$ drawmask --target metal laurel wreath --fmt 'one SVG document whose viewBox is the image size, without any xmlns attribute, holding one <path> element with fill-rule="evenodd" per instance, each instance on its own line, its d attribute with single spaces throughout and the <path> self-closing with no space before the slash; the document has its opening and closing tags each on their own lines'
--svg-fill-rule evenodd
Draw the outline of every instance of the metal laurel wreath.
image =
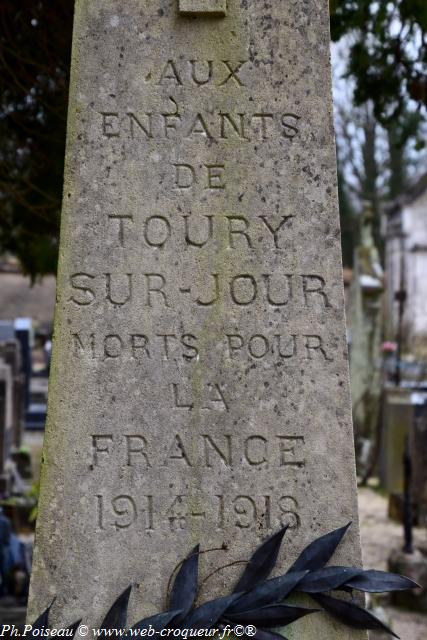
<svg viewBox="0 0 427 640">
<path fill-rule="evenodd" d="M 271 579 L 267 579 L 276 565 L 279 552 L 287 527 L 283 528 L 263 542 L 252 555 L 231 594 L 196 606 L 195 602 L 198 590 L 198 564 L 200 552 L 198 544 L 180 565 L 170 593 L 168 610 L 140 621 L 131 627 L 132 631 L 152 628 L 157 632 L 165 628 L 202 629 L 220 628 L 225 625 L 252 625 L 256 627 L 255 640 L 286 640 L 283 635 L 273 631 L 286 626 L 305 616 L 324 611 L 346 626 L 360 630 L 382 630 L 397 638 L 395 633 L 369 612 L 352 601 L 339 599 L 324 592 L 341 591 L 352 594 L 353 590 L 372 593 L 400 591 L 416 588 L 418 584 L 408 578 L 387 572 L 342 566 L 326 566 L 349 528 L 351 523 L 319 538 L 307 546 L 285 574 Z M 120 595 L 106 615 L 101 625 L 101 630 L 126 629 L 128 602 L 132 587 L 130 586 Z M 308 594 L 321 608 L 309 608 L 285 604 L 285 600 L 293 593 Z M 50 607 L 33 624 L 32 632 L 48 626 Z M 73 638 L 80 621 L 67 628 Z"/>
</svg>

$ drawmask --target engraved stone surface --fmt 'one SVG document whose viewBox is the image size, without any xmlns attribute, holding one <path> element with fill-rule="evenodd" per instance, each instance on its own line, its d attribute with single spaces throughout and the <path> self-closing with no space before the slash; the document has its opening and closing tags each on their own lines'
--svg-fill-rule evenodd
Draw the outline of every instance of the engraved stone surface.
<svg viewBox="0 0 427 640">
<path fill-rule="evenodd" d="M 226 15 L 226 8 L 227 0 L 179 0 L 179 9 L 181 13 L 194 14 L 207 14 Z"/>
<path fill-rule="evenodd" d="M 354 460 L 347 361 L 330 82 L 328 0 L 273 2 L 227 0 L 227 15 L 219 21 L 181 16 L 177 0 L 78 0 L 76 7 L 57 305 L 40 508 L 30 602 L 30 620 L 55 598 L 51 622 L 66 625 L 81 617 L 87 625 L 98 624 L 116 596 L 132 582 L 129 623 L 164 606 L 170 572 L 198 541 L 204 549 L 227 547 L 201 556 L 201 578 L 223 564 L 246 559 L 261 540 L 287 522 L 290 526 L 277 569 L 284 569 L 309 541 L 353 519 L 353 527 L 334 558 L 334 564 L 360 563 Z M 365 638 L 322 615 L 298 622 L 285 636 L 307 640 Z M 216 574 L 204 585 L 201 600 L 229 591 L 241 567 L 234 566 Z"/>
</svg>

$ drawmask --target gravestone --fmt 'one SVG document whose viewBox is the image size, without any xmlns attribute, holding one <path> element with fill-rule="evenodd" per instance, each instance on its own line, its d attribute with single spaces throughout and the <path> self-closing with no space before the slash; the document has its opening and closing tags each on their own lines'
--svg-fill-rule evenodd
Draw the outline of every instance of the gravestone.
<svg viewBox="0 0 427 640">
<path fill-rule="evenodd" d="M 13 435 L 12 440 L 14 448 L 19 448 L 21 445 L 22 435 L 25 419 L 24 395 L 25 383 L 25 377 L 22 371 L 21 353 L 20 344 L 14 337 L 2 342 L 0 335 L 0 359 L 10 366 L 13 379 L 12 402 L 12 417 Z"/>
<path fill-rule="evenodd" d="M 0 357 L 0 495 L 6 495 L 9 485 L 6 467 L 6 463 L 9 457 L 13 441 L 13 381 L 11 367 Z"/>
<path fill-rule="evenodd" d="M 20 345 L 22 364 L 22 369 L 25 378 L 24 389 L 24 398 L 25 410 L 28 411 L 30 400 L 30 385 L 32 373 L 32 352 L 33 330 L 31 318 L 16 318 L 14 325 L 15 329 L 15 335 Z"/>
<path fill-rule="evenodd" d="M 412 399 L 414 415 L 412 427 L 409 431 L 409 441 L 410 453 L 412 460 L 412 496 L 415 507 L 418 526 L 427 527 L 427 394 L 414 392 Z"/>
<path fill-rule="evenodd" d="M 286 523 L 290 526 L 279 564 L 283 570 L 311 540 L 352 520 L 353 526 L 333 562 L 360 563 L 353 443 L 349 392 L 331 102 L 327 1 L 260 2 L 253 0 L 80 0 L 76 5 L 57 306 L 41 493 L 29 616 L 31 620 L 56 596 L 51 619 L 58 625 L 83 617 L 87 624 L 99 624 L 114 598 L 133 582 L 128 622 L 163 608 L 170 574 L 196 543 L 212 551 L 201 556 L 202 579 L 220 565 L 246 560 L 258 543 Z M 298 622 L 286 635 L 303 640 L 365 637 L 322 616 Z M 205 585 L 203 598 L 228 593 L 240 569 L 234 566 L 216 574 Z"/>
<path fill-rule="evenodd" d="M 0 320 L 0 343 L 6 342 L 15 339 L 15 334 L 14 323 L 10 321 Z"/>
</svg>

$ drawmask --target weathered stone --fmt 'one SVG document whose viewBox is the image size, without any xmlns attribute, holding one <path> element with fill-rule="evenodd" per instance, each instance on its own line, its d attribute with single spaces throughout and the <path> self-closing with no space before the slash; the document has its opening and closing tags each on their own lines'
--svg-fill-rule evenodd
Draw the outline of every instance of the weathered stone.
<svg viewBox="0 0 427 640">
<path fill-rule="evenodd" d="M 226 8 L 227 0 L 179 0 L 179 7 L 180 13 L 188 14 L 207 15 L 218 15 L 222 16 L 226 15 Z"/>
<path fill-rule="evenodd" d="M 277 571 L 286 567 L 308 541 L 353 519 L 353 527 L 334 558 L 334 563 L 360 563 L 336 186 L 335 150 L 332 129 L 327 1 L 285 2 L 227 1 L 227 15 L 220 19 L 181 16 L 176 0 L 79 0 L 76 9 L 58 295 L 40 507 L 30 607 L 31 619 L 56 597 L 51 620 L 61 625 L 82 617 L 87 624 L 98 624 L 114 599 L 129 583 L 138 584 L 131 597 L 129 622 L 164 606 L 170 572 L 198 541 L 204 549 L 227 547 L 201 556 L 202 579 L 218 566 L 247 558 L 261 540 L 287 522 L 290 526 Z M 323 616 L 303 621 L 285 634 L 290 638 L 327 640 L 365 637 Z M 228 592 L 241 568 L 233 566 L 213 576 L 202 590 L 201 599 Z"/>
</svg>

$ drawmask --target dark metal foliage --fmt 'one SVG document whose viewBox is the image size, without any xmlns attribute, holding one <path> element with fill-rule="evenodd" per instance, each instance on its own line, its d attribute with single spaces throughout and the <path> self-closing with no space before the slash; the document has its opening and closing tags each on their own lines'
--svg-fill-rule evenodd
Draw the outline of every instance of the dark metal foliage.
<svg viewBox="0 0 427 640">
<path fill-rule="evenodd" d="M 46 627 L 48 623 L 48 621 L 50 610 L 52 605 L 50 605 L 37 619 L 34 623 L 33 628 L 39 628 Z"/>
<path fill-rule="evenodd" d="M 178 615 L 182 613 L 181 609 L 176 611 L 170 611 L 162 613 L 146 618 L 135 624 L 132 628 L 134 630 L 140 630 L 152 628 L 156 631 L 160 631 L 169 625 Z"/>
<path fill-rule="evenodd" d="M 378 619 L 366 610 L 351 602 L 345 601 L 321 594 L 313 594 L 313 598 L 329 613 L 335 618 L 348 626 L 357 629 L 364 629 L 385 631 L 398 639 L 398 636 Z"/>
<path fill-rule="evenodd" d="M 381 571 L 367 570 L 352 567 L 326 566 L 349 528 L 351 523 L 317 539 L 305 548 L 286 574 L 267 580 L 275 566 L 287 527 L 283 528 L 265 541 L 257 548 L 247 564 L 231 595 L 215 599 L 197 606 L 198 571 L 199 545 L 195 547 L 181 564 L 174 581 L 169 601 L 169 611 L 143 619 L 133 626 L 132 630 L 154 628 L 157 632 L 165 628 L 205 629 L 216 628 L 222 625 L 254 625 L 257 629 L 254 640 L 286 640 L 284 636 L 271 630 L 284 627 L 307 615 L 323 610 L 345 625 L 354 629 L 381 630 L 398 637 L 379 620 L 366 610 L 351 601 L 339 599 L 324 593 L 336 590 L 351 593 L 355 590 L 366 592 L 398 591 L 415 588 L 419 586 L 409 578 Z M 127 613 L 131 587 L 127 588 L 117 599 L 107 614 L 101 626 L 103 630 L 125 629 L 127 625 Z M 282 602 L 292 593 L 308 593 L 322 610 L 286 604 Z M 48 626 L 50 607 L 33 624 L 33 631 Z M 67 628 L 75 633 L 79 623 Z"/>
<path fill-rule="evenodd" d="M 184 621 L 182 627 L 190 629 L 208 629 L 215 626 L 223 616 L 228 609 L 241 594 L 231 594 L 231 595 L 221 598 L 216 599 L 210 602 L 205 603 L 200 606 L 195 608 L 192 612 Z"/>
<path fill-rule="evenodd" d="M 289 572 L 308 570 L 313 571 L 323 568 L 332 556 L 351 524 L 351 522 L 343 527 L 335 530 L 319 538 L 307 546 L 302 552 L 296 561 L 289 570 Z"/>
<path fill-rule="evenodd" d="M 308 572 L 301 581 L 298 586 L 298 590 L 304 593 L 317 593 L 334 589 L 338 589 L 344 585 L 349 583 L 352 579 L 360 574 L 360 569 L 349 567 L 338 567 L 333 566 L 329 567 L 326 567 L 316 571 Z"/>
<path fill-rule="evenodd" d="M 127 608 L 132 587 L 130 586 L 122 593 L 112 606 L 105 617 L 101 625 L 101 630 L 114 629 L 122 629 L 126 627 Z"/>
<path fill-rule="evenodd" d="M 228 617 L 236 624 L 250 624 L 262 628 L 275 628 L 287 625 L 311 613 L 315 613 L 319 609 L 311 609 L 300 607 L 290 606 L 283 604 L 274 604 L 274 605 L 262 607 L 258 609 L 254 610 L 239 612 Z"/>
<path fill-rule="evenodd" d="M 228 613 L 235 613 L 243 610 L 247 611 L 271 604 L 273 602 L 281 602 L 291 593 L 302 580 L 308 572 L 297 572 L 288 574 L 271 579 L 260 584 L 253 589 L 241 596 L 237 602 L 229 607 Z"/>
<path fill-rule="evenodd" d="M 288 527 L 286 526 L 270 537 L 263 543 L 259 546 L 251 558 L 236 585 L 234 589 L 234 593 L 239 592 L 248 591 L 270 574 L 276 563 L 282 541 Z"/>
<path fill-rule="evenodd" d="M 177 624 L 186 618 L 192 608 L 197 594 L 198 582 L 198 575 L 199 545 L 197 545 L 190 553 L 182 564 L 178 572 L 174 582 L 170 598 L 170 610 L 181 610 L 176 619 Z"/>
<path fill-rule="evenodd" d="M 33 624 L 31 632 L 28 634 L 26 634 L 26 637 L 31 638 L 40 638 L 40 630 L 48 628 L 49 616 L 50 610 L 52 606 L 51 604 L 37 619 Z M 68 637 L 74 638 L 77 630 L 82 620 L 80 620 L 66 628 Z"/>
<path fill-rule="evenodd" d="M 412 589 L 415 586 L 413 581 L 405 577 L 387 572 L 372 570 L 361 572 L 345 584 L 352 589 L 360 590 L 365 592 L 376 593 L 388 591 L 400 591 Z"/>
</svg>

